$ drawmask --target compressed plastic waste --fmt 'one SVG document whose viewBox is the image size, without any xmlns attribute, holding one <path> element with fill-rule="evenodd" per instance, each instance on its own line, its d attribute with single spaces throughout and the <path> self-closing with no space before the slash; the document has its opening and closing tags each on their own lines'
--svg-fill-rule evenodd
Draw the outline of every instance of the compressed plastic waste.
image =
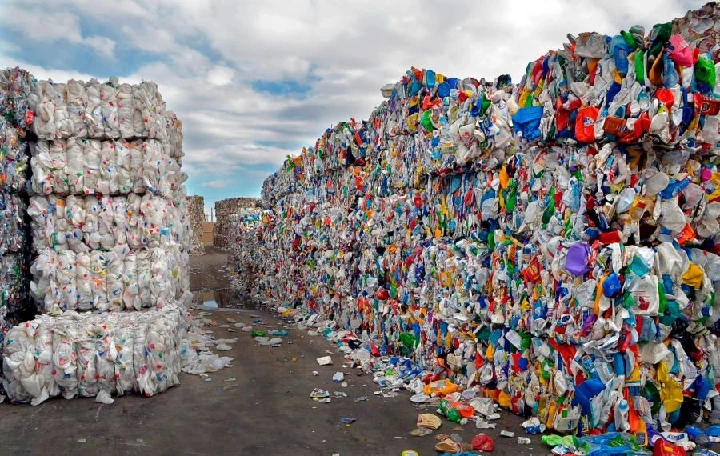
<svg viewBox="0 0 720 456">
<path fill-rule="evenodd" d="M 261 209 L 254 207 L 240 207 L 237 213 L 222 215 L 217 222 L 223 224 L 217 229 L 216 235 L 224 236 L 223 240 L 217 241 L 215 245 L 221 244 L 229 253 L 229 262 L 234 265 L 236 274 L 233 284 L 234 288 L 245 296 L 249 294 L 253 286 L 253 281 L 257 279 L 255 272 L 257 268 L 256 261 L 257 252 L 255 249 L 259 248 L 257 234 L 263 214 Z M 224 200 L 218 203 L 228 202 L 234 200 Z"/>
<path fill-rule="evenodd" d="M 95 250 L 77 253 L 69 250 L 61 251 L 46 249 L 40 251 L 32 266 L 33 279 L 30 290 L 43 311 L 63 310 L 137 310 L 177 303 L 188 306 L 192 300 L 187 269 L 187 254 L 177 246 L 134 251 L 127 246 L 120 245 L 109 251 Z"/>
<path fill-rule="evenodd" d="M 33 239 L 37 249 L 51 248 L 55 250 L 72 250 L 76 252 L 86 252 L 90 250 L 110 250 L 119 245 L 125 245 L 134 250 L 176 245 L 191 246 L 191 231 L 187 215 L 187 208 L 182 200 L 171 200 L 150 194 L 108 197 L 90 196 L 81 197 L 35 196 L 31 197 L 27 212 L 32 219 Z"/>
<path fill-rule="evenodd" d="M 27 96 L 35 88 L 32 76 L 22 70 L 15 68 L 0 71 L 0 296 L 0 344 L 8 329 L 28 314 L 34 314 L 34 308 L 30 310 L 27 288 L 29 276 L 25 267 L 30 257 L 30 244 L 25 232 L 24 214 L 27 207 L 27 202 L 24 193 L 28 170 L 28 145 L 24 135 L 25 127 L 32 123 L 34 115 L 27 103 Z"/>
<path fill-rule="evenodd" d="M 189 222 L 192 230 L 192 236 L 191 253 L 200 254 L 204 252 L 204 245 L 202 240 L 204 225 L 206 221 L 205 212 L 204 200 L 203 196 L 197 195 L 187 196 L 187 202 Z"/>
<path fill-rule="evenodd" d="M 30 161 L 32 172 L 32 190 L 38 194 L 76 195 L 99 194 L 105 195 L 154 193 L 169 197 L 176 193 L 187 179 L 188 175 L 181 171 L 180 157 L 169 155 L 174 153 L 165 143 L 158 140 L 108 141 L 71 137 L 52 141 L 40 140 L 32 149 L 32 157 Z"/>
<path fill-rule="evenodd" d="M 0 71 L 0 292 L 3 297 L 0 309 L 0 338 L 8 331 L 3 346 L 2 385 L 12 401 L 39 403 L 51 396 L 91 396 L 104 403 L 111 403 L 111 395 L 134 391 L 151 396 L 177 383 L 181 357 L 191 372 L 219 370 L 230 361 L 208 352 L 181 346 L 182 335 L 188 329 L 183 307 L 191 302 L 187 269 L 192 233 L 188 222 L 184 183 L 187 177 L 182 171 L 182 123 L 165 106 L 155 84 L 149 81 L 133 86 L 112 79 L 107 82 L 71 80 L 65 83 L 36 79 L 18 68 Z M 145 312 L 82 314 L 75 311 L 152 309 Z M 25 208 L 33 221 L 28 227 L 24 222 Z M 38 309 L 46 315 L 31 319 Z"/>
<path fill-rule="evenodd" d="M 3 375 L 2 382 L 6 395 L 14 402 L 31 402 L 36 405 L 49 398 L 61 395 L 66 398 L 80 397 L 96 397 L 102 390 L 115 396 L 133 392 L 148 396 L 163 392 L 168 388 L 177 384 L 182 360 L 181 347 L 187 328 L 184 312 L 179 307 L 170 305 L 162 309 L 151 310 L 141 313 L 83 314 L 69 311 L 58 317 L 42 315 L 33 320 L 14 327 L 7 334 L 3 348 Z"/>
<path fill-rule="evenodd" d="M 239 241 L 238 236 L 243 234 L 239 230 L 258 221 L 252 216 L 258 212 L 255 206 L 258 200 L 254 198 L 229 198 L 215 202 L 215 216 L 216 220 L 214 228 L 214 235 L 213 240 L 214 246 L 228 250 L 233 250 Z"/>
<path fill-rule="evenodd" d="M 423 376 L 375 371 L 375 380 L 385 392 L 412 384 L 413 393 L 448 395 L 443 386 L 455 385 L 459 391 L 470 389 L 515 413 L 536 417 L 542 426 L 564 433 L 624 432 L 639 441 L 653 429 L 664 433 L 720 414 L 717 385 L 719 378 L 717 292 L 720 286 L 718 117 L 715 25 L 720 23 L 714 4 L 648 31 L 636 26 L 612 36 L 591 33 L 569 36 L 569 42 L 529 63 L 521 81 L 515 85 L 506 74 L 493 81 L 456 78 L 412 67 L 398 83 L 383 88 L 384 101 L 365 122 L 352 119 L 327 129 L 314 145 L 291 157 L 263 185 L 264 212 L 247 255 L 257 267 L 251 295 L 295 315 L 301 327 L 342 334 L 359 365 L 386 367 L 387 357 L 406 356 Z"/>
</svg>

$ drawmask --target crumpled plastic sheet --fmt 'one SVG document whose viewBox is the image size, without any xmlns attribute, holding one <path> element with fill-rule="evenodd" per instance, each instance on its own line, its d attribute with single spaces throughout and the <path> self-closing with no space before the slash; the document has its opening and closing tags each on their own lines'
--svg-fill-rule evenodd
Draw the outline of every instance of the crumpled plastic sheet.
<svg viewBox="0 0 720 456">
<path fill-rule="evenodd" d="M 210 350 L 218 345 L 220 340 L 215 340 L 210 330 L 204 328 L 204 326 L 209 320 L 204 317 L 207 314 L 202 313 L 190 317 L 187 335 L 183 342 L 183 347 L 182 351 L 183 359 L 183 372 L 190 374 L 197 375 L 215 372 L 229 366 L 234 359 L 231 357 L 220 356 Z"/>
<path fill-rule="evenodd" d="M 32 172 L 32 190 L 38 194 L 53 194 L 68 195 L 94 194 L 111 195 L 149 192 L 169 197 L 177 194 L 188 177 L 186 173 L 182 172 L 179 159 L 169 155 L 171 148 L 168 142 L 161 142 L 157 140 L 113 141 L 104 141 L 71 137 L 66 140 L 62 139 L 53 141 L 40 140 L 32 149 L 32 157 L 30 161 Z"/>
<path fill-rule="evenodd" d="M 76 253 L 70 250 L 58 251 L 50 249 L 40 250 L 31 267 L 33 278 L 30 288 L 42 311 L 47 312 L 58 310 L 138 310 L 175 304 L 188 306 L 192 300 L 187 269 L 188 253 L 177 246 L 131 250 L 127 245 L 120 245 L 109 251 L 94 250 Z"/>
<path fill-rule="evenodd" d="M 384 101 L 365 122 L 350 120 L 327 130 L 312 148 L 289 160 L 263 184 L 263 201 L 274 213 L 264 219 L 253 254 L 259 271 L 254 296 L 318 316 L 377 345 L 381 354 L 406 351 L 400 336 L 418 342 L 411 355 L 421 367 L 446 374 L 459 385 L 476 385 L 506 409 L 539 417 L 548 427 L 566 431 L 579 428 L 639 432 L 644 427 L 666 430 L 702 419 L 704 406 L 714 420 L 720 417 L 717 385 L 720 366 L 717 299 L 720 282 L 719 230 L 720 172 L 716 62 L 717 42 L 709 43 L 720 16 L 713 5 L 646 33 L 640 26 L 613 37 L 585 33 L 531 63 L 517 86 L 505 74 L 493 82 L 450 78 L 430 70 L 410 69 L 398 83 L 383 88 Z"/>
<path fill-rule="evenodd" d="M 76 397 L 95 397 L 102 391 L 118 396 L 134 392 L 148 397 L 160 393 L 177 384 L 182 365 L 181 351 L 187 330 L 187 318 L 182 307 L 169 305 L 161 309 L 153 309 L 140 313 L 118 313 L 102 314 L 67 312 L 60 316 L 41 315 L 33 320 L 15 326 L 8 332 L 3 345 L 2 385 L 9 399 L 13 402 L 39 404 L 49 398 L 61 395 L 68 399 Z"/>
<path fill-rule="evenodd" d="M 133 249 L 160 247 L 178 244 L 189 248 L 192 241 L 192 231 L 188 217 L 186 201 L 184 197 L 173 200 L 155 196 L 151 194 L 139 195 L 132 194 L 127 196 L 104 197 L 100 196 L 61 197 L 52 195 L 31 197 L 27 211 L 32 220 L 31 225 L 36 249 L 52 248 L 58 250 L 69 249 L 78 252 L 101 249 L 109 250 L 118 245 L 127 245 Z"/>
<path fill-rule="evenodd" d="M 102 84 L 94 78 L 89 81 L 80 81 L 72 79 L 66 83 L 57 83 L 50 80 L 42 80 L 32 84 L 22 84 L 13 92 L 8 92 L 8 97 L 13 93 L 21 93 L 14 98 L 23 102 L 36 113 L 34 122 L 27 122 L 32 125 L 38 138 L 46 140 L 66 139 L 72 137 L 79 139 L 126 139 L 149 138 L 167 142 L 173 158 L 182 158 L 182 125 L 172 110 L 167 110 L 156 83 L 146 81 L 136 85 L 121 84 L 114 78 Z"/>
</svg>

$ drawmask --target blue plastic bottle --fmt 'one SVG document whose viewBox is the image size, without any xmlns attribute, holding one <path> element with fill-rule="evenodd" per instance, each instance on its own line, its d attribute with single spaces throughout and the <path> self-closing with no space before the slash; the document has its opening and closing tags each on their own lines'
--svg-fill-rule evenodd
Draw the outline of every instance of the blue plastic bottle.
<svg viewBox="0 0 720 456">
<path fill-rule="evenodd" d="M 631 51 L 631 48 L 626 41 L 621 35 L 617 35 L 610 41 L 610 52 L 613 56 L 615 65 L 620 75 L 624 76 L 627 74 L 629 66 L 628 56 Z"/>
</svg>

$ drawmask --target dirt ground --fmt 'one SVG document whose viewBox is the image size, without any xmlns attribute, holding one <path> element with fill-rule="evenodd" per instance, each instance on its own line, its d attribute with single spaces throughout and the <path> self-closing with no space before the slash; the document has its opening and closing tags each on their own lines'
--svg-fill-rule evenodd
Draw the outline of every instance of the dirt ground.
<svg viewBox="0 0 720 456">
<path fill-rule="evenodd" d="M 409 393 L 403 392 L 393 399 L 372 394 L 376 389 L 369 375 L 359 376 L 342 367 L 342 354 L 321 337 L 312 337 L 291 327 L 261 310 L 249 308 L 227 292 L 220 292 L 223 308 L 211 312 L 210 316 L 217 324 L 214 333 L 217 338 L 239 338 L 230 351 L 221 354 L 235 358 L 232 366 L 210 375 L 210 382 L 198 376 L 182 374 L 181 385 L 153 398 L 121 397 L 110 405 L 98 404 L 92 399 L 51 399 L 37 407 L 0 404 L 0 454 L 49 454 L 157 455 L 400 455 L 403 450 L 415 450 L 422 456 L 434 454 L 435 436 L 413 437 L 408 434 L 414 427 L 419 410 L 409 400 Z M 517 436 L 525 437 L 520 418 L 504 411 L 496 429 L 479 431 L 471 424 L 461 428 L 445 420 L 437 433 L 458 434 L 468 441 L 478 432 L 485 432 L 495 439 L 495 454 L 549 454 L 535 435 L 530 445 L 517 445 Z M 225 290 L 230 286 L 224 268 L 227 262 L 226 254 L 209 248 L 205 254 L 191 258 L 192 286 L 207 299 L 214 290 Z M 288 329 L 289 335 L 279 348 L 258 346 L 244 331 L 229 332 L 227 318 L 248 323 L 258 318 L 264 323 L 253 325 L 263 329 Z M 335 398 L 329 403 L 316 403 L 308 396 L 315 387 L 347 393 L 347 397 Z M 316 358 L 324 355 L 331 350 L 335 366 L 317 366 Z M 344 388 L 331 380 L 336 371 L 344 371 L 348 386 Z M 515 432 L 514 439 L 498 437 L 503 428 Z M 340 423 L 342 418 L 356 418 L 350 425 Z M 364 396 L 368 401 L 354 402 Z"/>
</svg>

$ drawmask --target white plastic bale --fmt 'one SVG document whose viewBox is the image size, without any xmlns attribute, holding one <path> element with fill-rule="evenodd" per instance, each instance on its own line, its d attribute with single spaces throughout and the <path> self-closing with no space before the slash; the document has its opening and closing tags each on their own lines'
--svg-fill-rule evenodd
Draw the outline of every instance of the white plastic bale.
<svg viewBox="0 0 720 456">
<path fill-rule="evenodd" d="M 97 365 L 96 360 L 99 347 L 97 337 L 102 337 L 102 334 L 93 334 L 92 331 L 97 329 L 89 324 L 87 330 L 94 336 L 81 338 L 77 343 L 77 353 L 78 395 L 82 397 L 95 397 L 99 391 L 98 379 L 96 375 L 97 371 Z"/>
<path fill-rule="evenodd" d="M 96 396 L 100 390 L 119 395 L 134 392 L 149 396 L 162 392 L 177 384 L 181 365 L 180 349 L 187 344 L 182 342 L 187 332 L 186 314 L 173 304 L 161 309 L 154 309 L 141 313 L 82 314 L 70 311 L 58 317 L 42 316 L 12 328 L 4 346 L 3 384 L 11 400 L 15 402 L 31 402 L 36 405 L 48 398 L 62 395 L 67 398 Z"/>
<path fill-rule="evenodd" d="M 85 186 L 84 181 L 85 166 L 84 163 L 84 140 L 69 138 L 66 143 L 66 151 L 67 157 L 66 161 L 68 184 L 70 193 L 77 194 L 84 193 Z"/>
<path fill-rule="evenodd" d="M 115 364 L 115 370 L 117 394 L 120 395 L 137 391 L 137 378 L 135 374 L 134 351 L 135 339 L 141 337 L 142 332 L 141 328 L 134 327 L 130 328 L 124 327 L 120 335 L 122 342 L 117 350 L 117 356 Z"/>
<path fill-rule="evenodd" d="M 78 297 L 78 310 L 91 310 L 95 307 L 91 266 L 91 256 L 89 253 L 81 252 L 76 254 L 76 278 Z"/>
<path fill-rule="evenodd" d="M 118 142 L 116 145 L 116 153 L 117 160 L 116 165 L 116 169 L 118 173 L 118 191 L 123 194 L 133 193 L 134 184 L 134 174 L 132 170 L 131 153 L 130 142 Z"/>
<path fill-rule="evenodd" d="M 131 138 L 135 136 L 133 125 L 133 114 L 134 110 L 133 95 L 133 89 L 130 84 L 124 83 L 119 86 L 117 92 L 118 120 L 120 138 Z"/>
<path fill-rule="evenodd" d="M 115 171 L 117 157 L 116 156 L 115 143 L 111 141 L 104 141 L 101 143 L 100 162 L 100 169 L 97 192 L 106 195 L 117 192 L 117 174 Z M 113 186 L 113 180 L 115 181 Z"/>
<path fill-rule="evenodd" d="M 73 310 L 77 309 L 78 303 L 78 296 L 76 279 L 75 252 L 71 251 L 57 252 L 57 262 L 56 279 L 62 292 L 63 300 L 60 304 L 61 310 Z"/>
<path fill-rule="evenodd" d="M 150 260 L 151 264 L 151 273 L 155 280 L 150 282 L 151 296 L 157 307 L 162 307 L 168 303 L 175 295 L 174 281 L 172 277 L 172 271 L 168 261 L 169 257 L 163 249 L 156 249 L 151 252 Z"/>
<path fill-rule="evenodd" d="M 85 219 L 82 225 L 82 231 L 87 245 L 92 249 L 98 249 L 100 245 L 100 237 L 98 232 L 99 226 L 99 216 L 102 209 L 100 200 L 97 198 L 92 196 L 88 196 L 84 198 Z"/>
<path fill-rule="evenodd" d="M 85 215 L 84 198 L 71 195 L 66 200 L 65 205 L 66 217 L 70 225 L 70 231 L 68 239 L 68 248 L 76 252 L 81 252 L 89 250 L 89 248 L 83 241 L 84 238 L 82 228 L 85 223 Z"/>
<path fill-rule="evenodd" d="M 103 311 L 110 309 L 110 304 L 108 300 L 106 276 L 107 278 L 107 266 L 109 261 L 108 252 L 93 250 L 90 254 L 91 274 L 94 296 L 94 304 L 96 309 Z"/>
<path fill-rule="evenodd" d="M 178 159 L 184 155 L 182 147 L 182 142 L 183 138 L 182 131 L 182 122 L 177 117 L 175 113 L 171 110 L 166 110 L 165 114 L 167 126 L 167 144 L 169 149 L 168 156 Z"/>
<path fill-rule="evenodd" d="M 31 158 L 30 163 L 33 174 L 33 191 L 42 194 L 49 194 L 53 192 L 53 187 L 54 179 L 50 171 L 50 163 L 51 161 L 49 147 L 49 143 L 44 140 L 40 140 L 35 147 L 35 155 Z"/>
<path fill-rule="evenodd" d="M 143 113 L 144 109 L 148 104 L 146 98 L 145 93 L 140 85 L 136 85 L 132 87 L 133 99 L 133 136 L 135 137 L 142 138 L 147 136 L 147 132 L 145 125 Z"/>
<path fill-rule="evenodd" d="M 57 283 L 58 260 L 56 252 L 49 250 L 44 250 L 39 255 L 31 267 L 31 273 L 38 279 L 31 282 L 31 293 L 47 311 L 51 310 L 59 305 L 61 297 L 56 292 L 58 288 Z"/>
<path fill-rule="evenodd" d="M 128 217 L 127 208 L 127 198 L 121 197 L 117 197 L 112 199 L 110 211 L 113 217 L 112 224 L 109 231 L 112 233 L 117 245 L 125 246 L 127 242 L 128 229 L 127 224 Z"/>
<path fill-rule="evenodd" d="M 137 194 L 141 194 L 145 193 L 146 189 L 143 179 L 143 164 L 144 158 L 143 154 L 144 152 L 143 148 L 144 142 L 137 141 L 130 143 L 130 170 L 133 180 L 133 192 Z"/>
<path fill-rule="evenodd" d="M 158 141 L 154 140 L 150 140 L 142 143 L 143 158 L 142 181 L 147 190 L 151 192 L 158 192 L 160 184 L 161 178 L 165 176 L 165 164 L 163 155 L 162 144 Z"/>
<path fill-rule="evenodd" d="M 76 327 L 72 325 L 64 325 L 59 321 L 56 320 L 53 326 L 53 364 L 55 367 L 55 373 L 54 377 L 60 391 L 64 398 L 69 399 L 76 396 L 79 383 L 77 357 L 78 340 L 81 335 Z M 5 343 L 4 352 L 11 345 Z M 7 370 L 4 370 L 4 375 L 7 375 Z M 8 397 L 14 399 L 12 395 Z"/>
<path fill-rule="evenodd" d="M 33 218 L 32 231 L 36 246 L 39 249 L 46 248 L 50 246 L 48 243 L 49 237 L 45 234 L 48 232 L 54 232 L 53 222 L 50 218 L 49 212 L 50 202 L 48 198 L 46 197 L 35 196 L 30 198 L 30 200 L 27 211 L 28 215 Z"/>
<path fill-rule="evenodd" d="M 129 250 L 126 246 L 118 246 L 108 253 L 107 274 L 106 280 L 107 298 L 109 302 L 111 310 L 123 310 L 124 307 L 123 300 L 124 285 L 123 280 L 124 265 L 126 256 Z"/>
<path fill-rule="evenodd" d="M 94 194 L 98 187 L 100 177 L 101 157 L 101 143 L 97 140 L 83 140 L 83 170 L 84 174 L 83 191 L 86 194 Z"/>
<path fill-rule="evenodd" d="M 72 79 L 66 83 L 66 108 L 69 119 L 72 123 L 73 132 L 71 136 L 75 138 L 86 138 L 88 131 L 87 127 L 88 123 L 88 118 L 86 113 L 88 101 L 86 90 L 83 82 Z"/>
<path fill-rule="evenodd" d="M 139 296 L 139 300 L 141 308 L 146 308 L 154 306 L 154 301 L 152 291 L 152 283 L 154 280 L 151 269 L 152 265 L 151 252 L 147 250 L 142 250 L 137 253 L 137 273 L 136 271 Z"/>
<path fill-rule="evenodd" d="M 100 248 L 104 250 L 111 250 L 117 245 L 122 244 L 115 238 L 115 224 L 114 201 L 124 199 L 121 197 L 115 198 L 104 196 L 98 199 L 101 208 L 98 220 L 98 231 Z"/>
<path fill-rule="evenodd" d="M 54 89 L 54 107 L 55 111 L 54 115 L 56 127 L 56 138 L 68 138 L 74 134 L 74 123 L 68 112 L 66 101 L 67 84 L 62 83 L 56 83 Z"/>
<path fill-rule="evenodd" d="M 35 118 L 33 124 L 35 132 L 40 139 L 53 140 L 56 136 L 55 113 L 54 98 L 55 100 L 55 93 L 52 81 L 39 81 L 37 85 L 37 90 L 36 95 L 37 103 L 35 107 Z"/>
<path fill-rule="evenodd" d="M 137 279 L 137 257 L 135 253 L 131 251 L 125 257 L 123 268 L 123 302 L 125 309 L 129 309 L 140 310 L 139 289 Z"/>
<path fill-rule="evenodd" d="M 117 139 L 120 138 L 120 134 L 118 114 L 117 96 L 117 92 L 114 84 L 117 82 L 111 81 L 100 86 L 100 91 L 101 109 L 103 125 L 104 135 L 105 138 Z"/>
<path fill-rule="evenodd" d="M 130 194 L 127 199 L 127 220 L 126 224 L 127 228 L 127 242 L 131 249 L 138 249 L 143 247 L 141 229 L 142 231 L 140 210 L 141 206 L 141 196 L 134 194 Z"/>
<path fill-rule="evenodd" d="M 104 135 L 104 128 L 100 92 L 100 83 L 95 79 L 91 79 L 86 85 L 87 100 L 86 113 L 88 120 L 88 138 L 101 139 Z"/>
<path fill-rule="evenodd" d="M 65 140 L 57 140 L 50 143 L 49 152 L 50 161 L 49 164 L 49 169 L 53 178 L 52 187 L 55 193 L 64 194 L 68 192 L 69 190 L 67 174 L 67 159 L 66 144 Z"/>
</svg>

